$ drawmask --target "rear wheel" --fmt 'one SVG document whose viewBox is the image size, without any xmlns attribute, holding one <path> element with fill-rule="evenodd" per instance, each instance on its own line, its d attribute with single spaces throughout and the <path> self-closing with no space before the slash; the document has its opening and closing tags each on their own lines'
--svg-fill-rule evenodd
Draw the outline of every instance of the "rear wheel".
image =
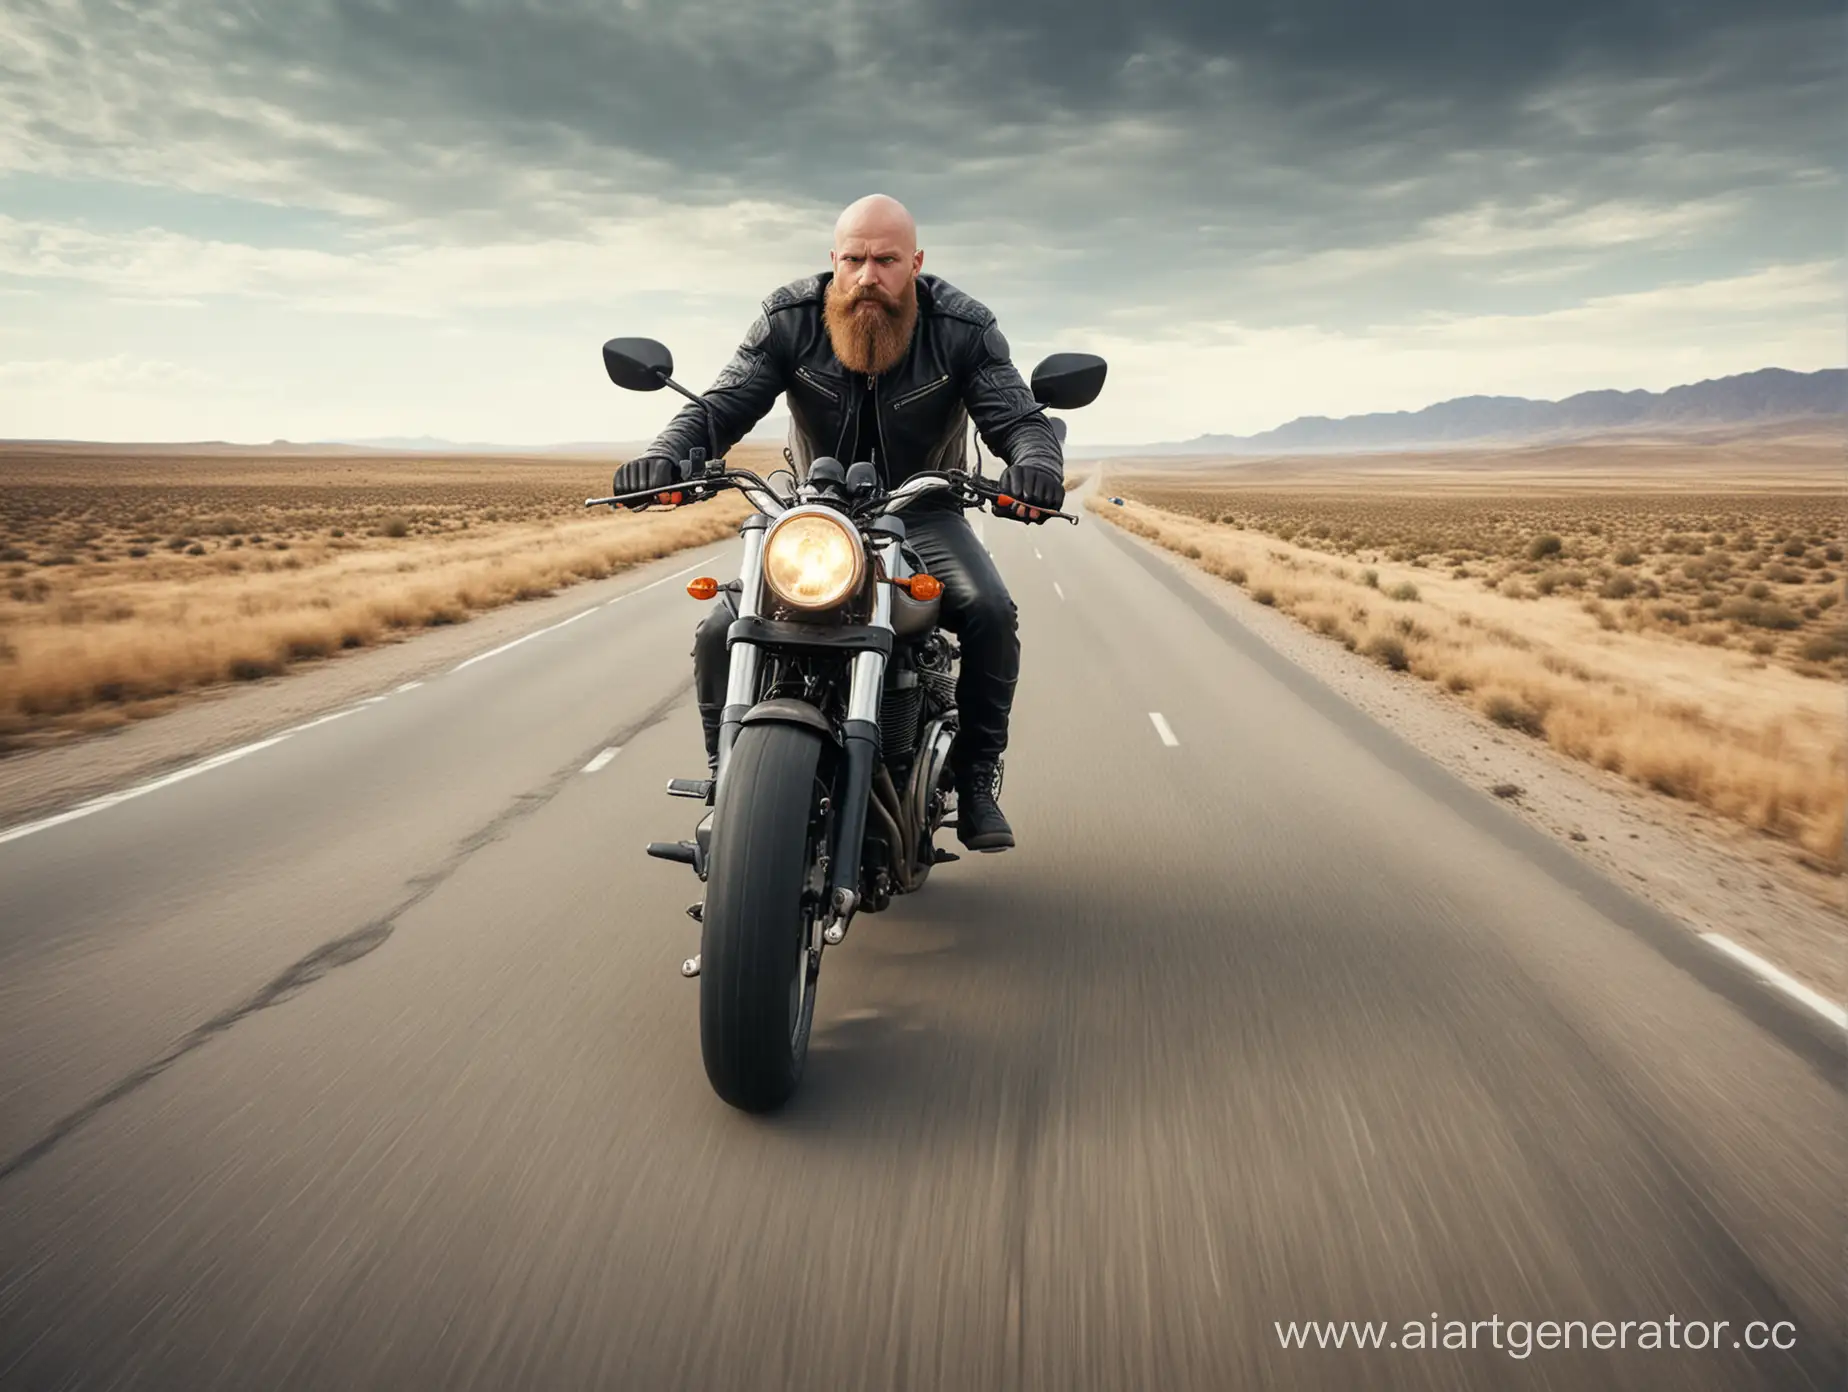
<svg viewBox="0 0 1848 1392">
<path fill-rule="evenodd" d="M 771 1111 L 789 1098 L 802 1076 L 812 1023 L 817 965 L 808 951 L 811 926 L 819 906 L 803 899 L 819 830 L 816 817 L 821 741 L 816 732 L 794 725 L 768 723 L 746 726 L 736 739 L 713 816 L 712 846 L 702 930 L 700 1009 L 702 1056 L 711 1085 L 724 1101 L 749 1112 Z"/>
</svg>

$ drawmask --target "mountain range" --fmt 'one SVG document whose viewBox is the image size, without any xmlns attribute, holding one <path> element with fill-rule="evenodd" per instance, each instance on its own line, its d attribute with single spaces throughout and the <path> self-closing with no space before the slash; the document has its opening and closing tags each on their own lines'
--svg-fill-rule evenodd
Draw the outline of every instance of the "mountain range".
<svg viewBox="0 0 1848 1392">
<path fill-rule="evenodd" d="M 1322 416 L 1300 417 L 1271 430 L 1248 436 L 1210 434 L 1137 449 L 1136 453 L 1190 455 L 1315 453 L 1440 447 L 1462 443 L 1531 441 L 1650 429 L 1686 429 L 1840 415 L 1848 411 L 1848 369 L 1828 369 L 1807 373 L 1768 368 L 1749 373 L 1707 380 L 1662 392 L 1595 390 L 1552 401 L 1506 396 L 1470 396 L 1451 399 L 1417 410 L 1329 418 Z M 1101 446 L 1083 452 L 1094 456 L 1106 453 Z"/>
</svg>

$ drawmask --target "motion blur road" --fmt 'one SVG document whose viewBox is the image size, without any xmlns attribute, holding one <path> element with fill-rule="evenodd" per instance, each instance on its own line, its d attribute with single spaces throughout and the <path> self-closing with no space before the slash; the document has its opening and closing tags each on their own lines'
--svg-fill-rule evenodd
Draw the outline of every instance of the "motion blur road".
<svg viewBox="0 0 1848 1392">
<path fill-rule="evenodd" d="M 1080 528 L 984 524 L 1021 609 L 1026 658 L 1004 796 L 1021 848 L 949 866 L 827 956 L 807 1081 L 784 1114 L 750 1119 L 713 1098 L 699 1064 L 696 987 L 676 973 L 696 944 L 691 873 L 642 856 L 645 841 L 687 835 L 700 810 L 660 790 L 702 766 L 687 654 L 698 609 L 670 574 L 729 545 L 627 576 L 627 597 L 506 650 L 138 798 L 0 843 L 0 1387 L 23 1388 L 1209 1389 L 1247 1387 L 1841 1388 L 1844 1120 L 1838 1056 L 1702 969 L 1632 902 L 1217 617 L 1159 560 L 1091 517 Z M 1457 1321 L 1728 1321 L 1711 1350 L 1566 1351 L 1473 1349 L 1285 1350 L 1280 1321 Z M 1784 1353 L 1739 1349 L 1751 1321 L 1784 1322 Z"/>
</svg>

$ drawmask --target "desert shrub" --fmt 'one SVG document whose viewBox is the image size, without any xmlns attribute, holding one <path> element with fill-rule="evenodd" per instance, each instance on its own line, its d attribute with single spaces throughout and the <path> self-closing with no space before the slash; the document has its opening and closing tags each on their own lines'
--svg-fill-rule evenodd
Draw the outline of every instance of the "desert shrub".
<svg viewBox="0 0 1848 1392">
<path fill-rule="evenodd" d="M 1635 547 L 1625 546 L 1616 551 L 1613 556 L 1613 561 L 1620 566 L 1634 566 L 1640 563 L 1642 559 L 1641 553 Z"/>
<path fill-rule="evenodd" d="M 1492 691 L 1484 695 L 1481 705 L 1482 712 L 1495 724 L 1537 737 L 1544 733 L 1544 711 L 1524 698 L 1505 691 Z"/>
<path fill-rule="evenodd" d="M 1806 661 L 1826 662 L 1848 655 L 1848 626 L 1839 626 L 1826 631 L 1809 635 L 1803 639 L 1798 648 L 1798 655 Z"/>
<path fill-rule="evenodd" d="M 392 517 L 385 520 L 380 526 L 380 534 L 386 537 L 395 539 L 407 536 L 410 529 L 408 521 L 402 517 Z"/>
<path fill-rule="evenodd" d="M 1634 577 L 1624 572 L 1617 572 L 1608 577 L 1599 587 L 1599 596 L 1604 599 L 1617 600 L 1628 598 L 1635 594 L 1639 587 Z"/>
<path fill-rule="evenodd" d="M 1277 602 L 1274 590 L 1267 586 L 1258 586 L 1251 591 L 1251 597 L 1258 603 L 1262 605 L 1271 606 Z"/>
<path fill-rule="evenodd" d="M 1377 570 L 1370 568 L 1363 570 L 1361 574 L 1361 583 L 1369 588 L 1378 589 L 1379 585 L 1379 578 Z"/>
<path fill-rule="evenodd" d="M 1735 597 L 1725 601 L 1720 608 L 1720 616 L 1755 627 L 1774 630 L 1790 630 L 1801 626 L 1797 615 L 1778 603 L 1744 597 Z"/>
<path fill-rule="evenodd" d="M 1390 590 L 1385 592 L 1388 598 L 1398 601 L 1418 601 L 1420 593 L 1416 585 L 1406 580 L 1394 585 Z"/>
<path fill-rule="evenodd" d="M 1391 634 L 1376 634 L 1367 640 L 1361 649 L 1362 653 L 1394 671 L 1405 671 L 1409 665 L 1409 658 L 1405 644 L 1398 636 Z"/>
<path fill-rule="evenodd" d="M 1531 561 L 1540 561 L 1559 554 L 1563 548 L 1563 542 L 1559 536 L 1552 534 L 1544 534 L 1532 540 L 1527 549 L 1527 558 Z"/>
</svg>

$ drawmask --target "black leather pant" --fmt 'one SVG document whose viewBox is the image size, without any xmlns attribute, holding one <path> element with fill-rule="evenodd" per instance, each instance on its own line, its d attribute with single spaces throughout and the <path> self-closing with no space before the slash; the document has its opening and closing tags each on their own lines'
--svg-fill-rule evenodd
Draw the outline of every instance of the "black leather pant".
<svg viewBox="0 0 1848 1392">
<path fill-rule="evenodd" d="M 910 545 L 927 573 L 943 582 L 942 625 L 957 636 L 961 652 L 957 695 L 961 727 L 953 759 L 959 770 L 996 760 L 1006 748 L 1009 716 L 1019 670 L 1018 611 L 992 559 L 959 509 L 904 513 Z M 694 650 L 696 696 L 704 725 L 709 759 L 716 758 L 718 729 L 725 699 L 728 671 L 726 634 L 737 612 L 733 596 L 722 593 L 696 631 Z"/>
</svg>

